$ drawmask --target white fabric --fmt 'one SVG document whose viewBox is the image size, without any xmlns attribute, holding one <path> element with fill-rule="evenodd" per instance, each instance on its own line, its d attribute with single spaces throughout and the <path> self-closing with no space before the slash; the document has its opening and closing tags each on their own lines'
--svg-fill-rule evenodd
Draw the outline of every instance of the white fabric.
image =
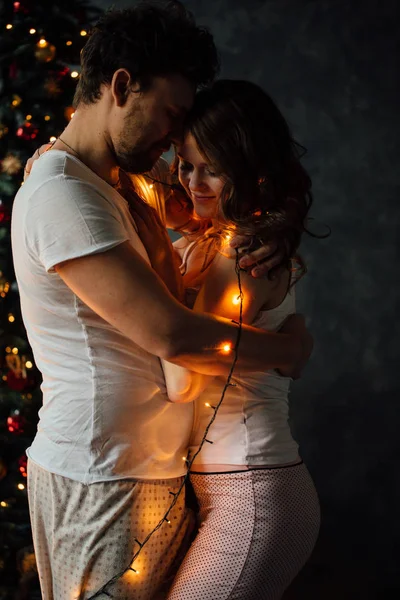
<svg viewBox="0 0 400 600">
<path fill-rule="evenodd" d="M 288 398 L 290 379 L 279 376 L 276 371 L 259 372 L 250 374 L 242 374 L 236 367 L 232 381 L 237 386 L 228 388 L 216 419 L 210 428 L 207 438 L 212 444 L 206 442 L 193 464 L 193 471 L 200 465 L 245 465 L 249 466 L 285 464 L 295 462 L 298 458 L 298 447 L 291 434 L 288 422 Z M 218 404 L 226 381 L 224 377 L 216 377 L 195 402 L 195 417 L 190 449 L 191 457 L 197 450 L 205 430 L 211 418 L 213 409 L 204 405 L 208 403 L 212 408 Z M 283 301 L 276 309 L 260 312 L 252 325 L 270 331 L 277 331 L 285 319 L 291 314 L 295 313 L 295 294 L 293 286 Z"/>
<path fill-rule="evenodd" d="M 14 203 L 12 225 L 12 240 L 15 270 L 20 293 L 22 313 L 36 363 L 43 376 L 43 400 L 37 434 L 28 452 L 29 457 L 49 471 L 85 483 L 132 477 L 143 479 L 154 479 L 181 476 L 185 471 L 181 456 L 185 453 L 192 423 L 193 410 L 191 405 L 174 405 L 167 402 L 164 378 L 159 359 L 146 352 L 102 319 L 77 298 L 54 270 L 55 265 L 65 260 L 105 251 L 127 240 L 148 261 L 146 252 L 138 236 L 126 202 L 116 191 L 78 160 L 65 152 L 51 150 L 34 163 L 30 177 L 18 193 Z"/>
</svg>

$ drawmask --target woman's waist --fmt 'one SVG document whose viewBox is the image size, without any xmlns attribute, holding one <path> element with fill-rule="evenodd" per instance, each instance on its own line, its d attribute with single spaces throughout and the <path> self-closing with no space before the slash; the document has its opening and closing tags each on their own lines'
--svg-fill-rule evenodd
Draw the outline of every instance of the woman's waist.
<svg viewBox="0 0 400 600">
<path fill-rule="evenodd" d="M 264 464 L 216 464 L 208 463 L 206 464 L 202 463 L 194 465 L 190 472 L 192 475 L 199 474 L 234 473 L 255 470 L 269 470 L 286 468 L 298 465 L 302 463 L 302 460 L 299 455 L 295 460 L 288 462 L 280 462 L 276 464 L 262 463 Z"/>
</svg>

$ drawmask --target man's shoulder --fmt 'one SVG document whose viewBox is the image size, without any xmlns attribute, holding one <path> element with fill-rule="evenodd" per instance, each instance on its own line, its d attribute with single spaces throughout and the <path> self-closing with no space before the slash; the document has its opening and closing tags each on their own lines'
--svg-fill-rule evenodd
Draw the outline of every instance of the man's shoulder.
<svg viewBox="0 0 400 600">
<path fill-rule="evenodd" d="M 113 205 L 119 196 L 110 186 L 81 162 L 65 152 L 54 150 L 50 150 L 33 164 L 30 176 L 24 184 L 17 196 L 20 203 L 25 202 L 28 208 L 46 204 L 51 205 L 71 199 L 78 203 L 98 204 L 100 199 L 108 201 L 107 204 Z"/>
</svg>

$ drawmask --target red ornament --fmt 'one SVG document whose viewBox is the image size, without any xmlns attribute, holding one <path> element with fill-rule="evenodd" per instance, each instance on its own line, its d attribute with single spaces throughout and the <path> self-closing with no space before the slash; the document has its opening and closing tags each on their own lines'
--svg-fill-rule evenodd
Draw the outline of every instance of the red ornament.
<svg viewBox="0 0 400 600">
<path fill-rule="evenodd" d="M 18 462 L 19 468 L 19 470 L 23 477 L 27 477 L 27 457 L 25 454 L 21 456 Z"/>
<path fill-rule="evenodd" d="M 9 208 L 3 203 L 1 199 L 0 200 L 0 224 L 3 223 L 10 221 L 11 215 Z"/>
<path fill-rule="evenodd" d="M 18 435 L 24 433 L 26 424 L 26 419 L 20 414 L 19 410 L 14 410 L 11 414 L 7 419 L 7 427 L 10 433 Z"/>
<path fill-rule="evenodd" d="M 7 379 L 7 384 L 10 389 L 17 392 L 21 392 L 25 390 L 28 385 L 28 378 L 19 377 L 13 370 L 9 370 L 6 375 Z"/>
<path fill-rule="evenodd" d="M 10 64 L 9 69 L 9 78 L 11 79 L 15 79 L 17 76 L 17 65 L 16 61 L 14 61 Z"/>
<path fill-rule="evenodd" d="M 70 73 L 70 69 L 66 66 L 63 67 L 63 68 L 58 71 L 54 72 L 54 75 L 56 79 L 60 81 L 61 80 L 67 75 Z"/>
<path fill-rule="evenodd" d="M 0 482 L 7 474 L 7 465 L 5 461 L 4 461 L 2 457 L 0 457 Z"/>
<path fill-rule="evenodd" d="M 16 135 L 19 137 L 25 140 L 34 140 L 37 136 L 39 129 L 30 122 L 26 122 L 16 130 Z"/>
</svg>

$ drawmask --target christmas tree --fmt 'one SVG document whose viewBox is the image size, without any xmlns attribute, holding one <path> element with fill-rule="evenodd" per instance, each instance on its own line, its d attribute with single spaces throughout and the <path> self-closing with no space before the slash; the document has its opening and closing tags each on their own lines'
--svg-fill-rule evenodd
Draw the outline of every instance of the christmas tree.
<svg viewBox="0 0 400 600">
<path fill-rule="evenodd" d="M 0 292 L 0 600 L 18 600 L 40 598 L 31 534 L 26 489 L 26 451 L 36 431 L 37 414 L 41 404 L 40 379 L 26 335 L 20 312 L 18 290 L 13 270 L 10 239 L 11 213 L 13 199 L 23 181 L 23 174 L 26 161 L 40 145 L 54 140 L 62 131 L 73 116 L 72 100 L 79 74 L 79 57 L 90 27 L 100 11 L 82 0 L 69 0 L 68 4 L 57 4 L 52 0 L 24 0 L 14 2 L 5 0 L 0 13 Z"/>
</svg>

